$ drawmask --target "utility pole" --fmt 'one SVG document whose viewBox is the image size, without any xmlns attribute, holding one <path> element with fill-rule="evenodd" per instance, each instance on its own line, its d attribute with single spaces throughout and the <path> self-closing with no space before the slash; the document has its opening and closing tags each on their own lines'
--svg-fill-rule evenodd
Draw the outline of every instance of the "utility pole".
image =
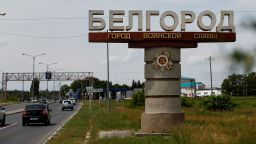
<svg viewBox="0 0 256 144">
<path fill-rule="evenodd" d="M 210 75 L 211 89 L 211 96 L 213 94 L 213 90 L 212 81 L 212 68 L 211 64 L 212 62 L 210 61 L 214 60 L 214 57 L 213 59 L 210 55 L 209 58 L 206 59 L 209 60 L 210 64 Z"/>
<path fill-rule="evenodd" d="M 109 45 L 107 40 L 107 90 L 108 104 L 108 115 L 110 115 L 110 102 L 109 87 Z M 108 29 L 107 32 L 108 34 Z"/>
</svg>

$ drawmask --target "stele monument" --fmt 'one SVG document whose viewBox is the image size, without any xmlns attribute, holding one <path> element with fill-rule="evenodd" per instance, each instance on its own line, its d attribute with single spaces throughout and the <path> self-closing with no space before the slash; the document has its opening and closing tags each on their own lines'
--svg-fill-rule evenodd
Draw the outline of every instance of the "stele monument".
<svg viewBox="0 0 256 144">
<path fill-rule="evenodd" d="M 145 63 L 144 67 L 145 71 L 145 79 L 146 79 L 144 92 L 145 96 L 145 111 L 141 116 L 141 133 L 171 133 L 172 127 L 183 123 L 185 119 L 184 113 L 181 110 L 181 101 L 180 96 L 181 90 L 180 86 L 181 70 L 180 58 L 181 54 L 181 48 L 196 48 L 199 43 L 228 42 L 233 42 L 236 40 L 236 36 L 234 22 L 234 12 L 224 10 L 220 11 L 218 22 L 215 14 L 208 10 L 203 11 L 197 16 L 195 12 L 187 10 L 182 11 L 178 14 L 175 12 L 170 10 L 162 12 L 155 10 L 148 10 L 144 11 L 140 10 L 131 10 L 127 11 L 121 10 L 110 10 L 106 12 L 103 10 L 89 10 L 89 42 L 110 43 L 128 43 L 128 48 L 144 48 L 144 59 Z M 157 26 L 155 19 L 159 19 L 160 26 L 163 31 L 153 31 L 151 27 L 153 22 Z M 200 31 L 196 32 L 187 31 L 186 26 L 197 23 L 196 24 Z M 167 24 L 166 20 L 173 21 Z M 106 28 L 106 22 L 108 22 L 108 28 Z M 136 26 L 134 29 L 133 26 L 136 22 Z M 216 32 L 211 31 L 216 28 Z M 180 31 L 177 30 L 179 26 Z"/>
</svg>

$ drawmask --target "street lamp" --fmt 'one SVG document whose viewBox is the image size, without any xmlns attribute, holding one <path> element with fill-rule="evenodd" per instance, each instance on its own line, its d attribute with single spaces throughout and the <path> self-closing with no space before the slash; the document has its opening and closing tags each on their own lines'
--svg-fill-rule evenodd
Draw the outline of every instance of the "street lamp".
<svg viewBox="0 0 256 144">
<path fill-rule="evenodd" d="M 4 82 L 0 81 L 2 85 L 1 90 L 2 88 L 1 93 L 2 91 L 1 96 L 1 101 L 3 101 L 3 83 Z M 6 15 L 6 13 L 0 13 L 1 17 L 2 16 Z M 2 71 L 0 70 L 0 72 L 4 72 Z"/>
<path fill-rule="evenodd" d="M 109 44 L 107 39 L 107 90 L 108 104 L 108 115 L 110 115 L 110 106 L 111 96 L 109 94 Z M 108 34 L 108 29 L 107 32 Z"/>
<path fill-rule="evenodd" d="M 49 68 L 50 65 L 57 64 L 57 62 L 48 64 L 46 63 L 39 62 L 41 63 L 38 64 L 42 64 L 47 66 L 47 71 L 45 72 L 48 72 Z M 46 101 L 48 97 L 48 82 L 49 80 L 47 78 L 47 82 L 46 95 Z"/>
<path fill-rule="evenodd" d="M 37 55 L 33 55 L 35 56 L 28 54 L 24 53 L 21 55 L 25 55 L 33 58 L 33 67 L 32 80 L 32 96 L 34 101 L 34 77 L 35 63 L 35 58 L 41 56 L 46 55 L 46 53 L 44 53 Z"/>
<path fill-rule="evenodd" d="M 52 69 L 53 73 L 53 98 L 55 95 L 55 84 L 56 78 L 55 80 L 56 76 L 55 78 L 55 72 L 60 70 L 64 70 L 62 69 L 54 69 L 56 70 Z M 60 83 L 60 79 L 59 82 Z M 60 85 L 61 84 L 59 84 L 59 85 Z M 60 96 L 59 95 L 59 97 L 60 97 Z"/>
</svg>

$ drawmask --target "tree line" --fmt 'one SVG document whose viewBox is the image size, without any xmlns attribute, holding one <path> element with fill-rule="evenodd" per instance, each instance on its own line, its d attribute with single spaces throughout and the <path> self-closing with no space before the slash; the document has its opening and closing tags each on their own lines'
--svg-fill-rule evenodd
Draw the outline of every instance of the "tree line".
<svg viewBox="0 0 256 144">
<path fill-rule="evenodd" d="M 45 90 L 41 91 L 39 90 L 40 86 L 40 82 L 36 77 L 31 83 L 29 91 L 13 90 L 8 90 L 7 92 L 8 94 L 7 101 L 18 101 L 29 100 L 32 98 L 33 88 L 34 88 L 34 93 L 35 99 L 39 99 L 43 96 L 45 96 L 46 92 Z M 65 96 L 67 92 L 71 89 L 75 92 L 78 91 L 80 95 L 85 93 L 86 91 L 86 87 L 89 87 L 91 83 L 90 84 L 89 80 L 75 80 L 69 85 L 67 85 L 65 84 L 60 87 L 60 94 L 61 96 Z M 122 85 L 118 84 L 114 84 L 111 82 L 109 82 L 110 89 L 111 88 L 124 88 L 128 90 L 132 90 L 136 88 L 143 88 L 145 84 L 139 81 L 133 80 L 131 85 L 123 84 Z M 101 88 L 106 89 L 107 87 L 107 81 L 98 79 L 99 78 L 94 77 L 93 80 L 93 84 L 94 88 Z M 49 97 L 52 95 L 53 91 L 49 91 Z M 58 92 L 59 91 L 55 91 L 54 92 L 57 96 Z M 34 82 L 34 86 L 33 85 Z"/>
<path fill-rule="evenodd" d="M 256 72 L 250 72 L 252 73 L 241 75 L 243 74 L 233 74 L 229 75 L 226 79 L 224 79 L 221 86 L 222 90 L 222 93 L 227 95 L 234 96 L 256 96 Z"/>
</svg>

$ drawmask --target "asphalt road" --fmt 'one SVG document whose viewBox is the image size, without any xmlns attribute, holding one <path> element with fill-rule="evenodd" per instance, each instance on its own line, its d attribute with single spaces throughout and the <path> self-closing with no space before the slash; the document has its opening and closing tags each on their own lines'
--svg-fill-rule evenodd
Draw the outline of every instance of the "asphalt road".
<svg viewBox="0 0 256 144">
<path fill-rule="evenodd" d="M 43 125 L 39 124 L 35 124 L 27 126 L 22 126 L 21 119 L 21 113 L 11 115 L 7 116 L 6 120 L 6 124 L 4 127 L 0 127 L 0 143 L 3 144 L 41 144 L 47 141 L 48 138 L 64 123 L 69 119 L 80 106 L 78 105 L 75 106 L 73 111 L 62 111 L 61 108 L 61 104 L 57 103 L 53 103 L 49 105 L 50 109 L 52 109 L 51 116 L 51 124 L 48 126 Z M 14 107 L 19 108 L 23 107 L 15 104 L 14 106 Z M 11 106 L 7 106 L 10 107 L 7 109 L 13 110 L 16 108 L 10 108 Z"/>
<path fill-rule="evenodd" d="M 5 106 L 4 105 L 5 109 L 6 112 L 10 111 L 14 111 L 20 109 L 24 109 L 25 105 L 29 103 L 18 103 L 20 104 L 14 104 Z"/>
</svg>

